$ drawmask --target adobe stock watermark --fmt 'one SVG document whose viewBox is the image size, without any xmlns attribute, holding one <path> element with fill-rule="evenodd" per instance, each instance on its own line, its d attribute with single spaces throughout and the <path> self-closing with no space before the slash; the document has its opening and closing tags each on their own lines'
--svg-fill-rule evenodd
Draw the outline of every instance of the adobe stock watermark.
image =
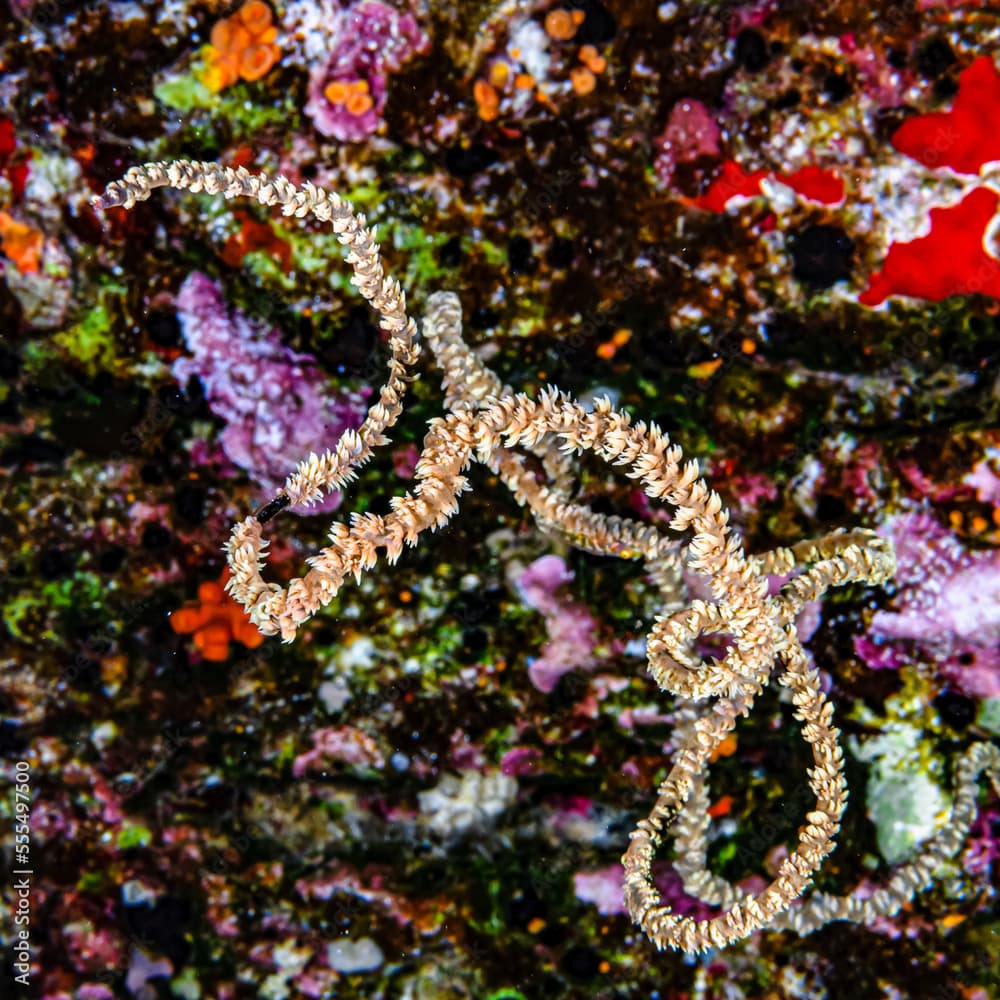
<svg viewBox="0 0 1000 1000">
<path fill-rule="evenodd" d="M 14 982 L 25 987 L 30 986 L 31 961 L 30 935 L 32 914 L 31 895 L 31 880 L 32 876 L 30 827 L 31 809 L 31 767 L 26 761 L 17 761 L 14 766 L 12 790 L 13 796 L 13 832 L 14 838 L 13 865 L 11 871 L 12 902 L 14 931 L 12 941 Z"/>
</svg>

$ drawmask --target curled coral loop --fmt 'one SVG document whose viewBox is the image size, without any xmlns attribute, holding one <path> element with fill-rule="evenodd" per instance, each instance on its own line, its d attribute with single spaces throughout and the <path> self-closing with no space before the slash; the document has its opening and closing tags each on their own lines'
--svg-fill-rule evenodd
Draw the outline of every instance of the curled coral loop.
<svg viewBox="0 0 1000 1000">
<path fill-rule="evenodd" d="M 293 639 L 300 625 L 331 601 L 349 574 L 359 577 L 373 567 L 381 549 L 392 562 L 424 532 L 444 525 L 458 509 L 458 497 L 469 487 L 463 472 L 476 459 L 498 474 L 543 527 L 599 554 L 643 559 L 663 596 L 664 612 L 681 605 L 680 564 L 709 582 L 712 601 L 694 601 L 655 622 L 648 639 L 649 667 L 659 686 L 675 695 L 693 721 L 680 726 L 672 765 L 649 816 L 639 822 L 624 858 L 626 903 L 633 918 L 658 946 L 693 951 L 729 943 L 771 923 L 805 931 L 828 919 L 872 919 L 926 882 L 934 868 L 956 851 L 975 813 L 975 783 L 983 770 L 1000 775 L 1000 751 L 973 747 L 959 764 L 952 826 L 933 839 L 924 854 L 865 905 L 823 897 L 788 913 L 832 847 L 846 799 L 839 731 L 795 629 L 795 616 L 829 587 L 853 581 L 881 584 L 893 575 L 895 564 L 892 546 L 869 531 L 846 532 L 748 558 L 719 497 L 660 428 L 633 420 L 603 399 L 588 409 L 553 388 L 533 400 L 502 385 L 461 340 L 461 311 L 455 295 L 439 294 L 429 301 L 424 333 L 444 372 L 447 414 L 430 422 L 411 491 L 394 499 L 386 516 L 365 513 L 331 526 L 329 546 L 308 559 L 309 571 L 285 587 L 262 579 L 267 548 L 261 526 L 286 506 L 316 501 L 325 490 L 340 489 L 370 456 L 399 417 L 410 368 L 417 359 L 416 329 L 398 284 L 384 274 L 375 235 L 345 201 L 308 183 L 299 189 L 284 178 L 185 161 L 134 168 L 96 200 L 97 207 L 132 206 L 160 186 L 251 198 L 300 218 L 308 214 L 333 226 L 354 272 L 352 281 L 379 316 L 390 350 L 387 379 L 359 430 L 345 432 L 329 451 L 310 455 L 287 480 L 281 495 L 235 526 L 226 548 L 232 576 L 227 587 L 262 633 Z M 796 848 L 764 891 L 750 897 L 706 871 L 704 851 L 706 821 L 690 812 L 706 799 L 706 767 L 741 715 L 748 713 L 778 662 L 815 765 L 808 774 L 816 805 L 806 816 Z M 587 451 L 615 467 L 671 508 L 670 535 L 651 525 L 595 512 L 572 499 L 569 457 Z M 728 909 L 707 922 L 673 914 L 651 880 L 651 862 L 669 827 L 675 823 L 681 866 L 690 890 Z M 697 639 L 714 633 L 734 640 L 722 659 L 703 664 L 694 651 Z M 519 450 L 537 455 L 548 480 L 538 481 Z M 771 575 L 790 576 L 775 595 L 768 594 Z"/>
<path fill-rule="evenodd" d="M 753 674 L 750 664 L 773 660 L 773 645 L 766 633 L 758 629 L 753 631 L 752 649 L 747 649 L 746 631 L 747 615 L 727 605 L 696 600 L 671 616 L 657 619 L 647 639 L 647 651 L 650 672 L 663 690 L 683 698 L 700 699 L 716 696 L 735 694 L 741 679 Z M 707 635 L 717 635 L 730 638 L 732 643 L 721 660 L 711 659 L 705 662 L 693 652 L 697 639 Z"/>
</svg>

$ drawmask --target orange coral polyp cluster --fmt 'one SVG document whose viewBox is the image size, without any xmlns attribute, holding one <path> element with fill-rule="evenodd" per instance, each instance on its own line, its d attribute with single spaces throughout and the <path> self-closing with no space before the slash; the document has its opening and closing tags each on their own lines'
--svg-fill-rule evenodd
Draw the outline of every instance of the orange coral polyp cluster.
<svg viewBox="0 0 1000 1000">
<path fill-rule="evenodd" d="M 261 0 L 249 0 L 236 13 L 216 23 L 210 35 L 210 44 L 205 51 L 206 68 L 201 77 L 204 85 L 214 92 L 218 92 L 241 79 L 251 82 L 261 79 L 276 63 L 281 53 L 276 43 L 277 29 L 272 23 L 273 17 L 270 7 Z"/>
<path fill-rule="evenodd" d="M 564 41 L 572 39 L 585 18 L 585 12 L 578 9 L 572 11 L 560 8 L 549 12 L 544 19 L 544 29 L 549 37 L 557 41 Z"/>
<path fill-rule="evenodd" d="M 473 95 L 476 102 L 479 118 L 484 121 L 491 121 L 495 120 L 499 112 L 500 96 L 496 88 L 485 80 L 477 79 L 473 87 Z"/>
<path fill-rule="evenodd" d="M 4 211 L 0 211 L 0 252 L 14 263 L 22 274 L 37 272 L 40 268 L 44 239 L 42 232 L 16 220 Z"/>
<path fill-rule="evenodd" d="M 587 44 L 580 48 L 578 57 L 583 65 L 574 67 L 570 72 L 570 81 L 575 93 L 579 96 L 585 96 L 593 92 L 597 82 L 596 77 L 606 69 L 606 59 L 601 56 L 593 45 Z"/>
<path fill-rule="evenodd" d="M 368 82 L 362 78 L 353 81 L 335 80 L 328 84 L 324 90 L 324 96 L 332 105 L 343 106 L 348 113 L 357 117 L 365 114 L 373 107 L 373 103 Z"/>
<path fill-rule="evenodd" d="M 542 104 L 553 105 L 550 97 L 529 72 L 514 72 L 510 64 L 500 59 L 489 67 L 486 78 L 478 78 L 473 85 L 473 95 L 480 120 L 492 123 L 499 115 L 504 94 L 512 85 L 514 91 L 535 90 L 535 99 Z M 607 62 L 594 45 L 588 43 L 581 46 L 576 54 L 580 63 L 569 70 L 569 81 L 575 95 L 582 97 L 592 94 L 597 85 L 597 77 L 607 69 Z M 571 12 L 561 9 L 550 12 L 545 19 L 546 33 L 555 41 L 571 40 L 584 18 L 583 12 L 578 10 Z M 515 59 L 519 58 L 519 50 L 511 49 L 508 54 Z"/>
<path fill-rule="evenodd" d="M 229 656 L 231 641 L 235 641 L 250 649 L 259 647 L 265 638 L 247 617 L 243 608 L 227 594 L 224 588 L 229 576 L 228 567 L 218 581 L 209 581 L 199 585 L 197 603 L 187 605 L 169 615 L 171 627 L 177 634 L 192 634 L 196 648 L 200 651 L 204 659 L 216 662 L 225 661 Z"/>
<path fill-rule="evenodd" d="M 570 79 L 574 92 L 579 96 L 586 96 L 593 92 L 596 86 L 596 78 L 591 70 L 584 66 L 580 66 L 573 68 L 570 72 Z"/>
<path fill-rule="evenodd" d="M 606 68 L 606 59 L 598 51 L 594 45 L 590 44 L 582 45 L 577 56 L 583 64 L 595 74 L 602 74 Z"/>
</svg>

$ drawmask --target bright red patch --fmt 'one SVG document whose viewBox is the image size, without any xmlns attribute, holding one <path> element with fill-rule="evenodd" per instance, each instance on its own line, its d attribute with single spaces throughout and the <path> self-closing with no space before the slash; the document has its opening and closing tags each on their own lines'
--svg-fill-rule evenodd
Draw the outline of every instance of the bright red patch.
<svg viewBox="0 0 1000 1000">
<path fill-rule="evenodd" d="M 765 171 L 756 171 L 748 175 L 739 164 L 732 160 L 723 162 L 720 174 L 714 179 L 706 192 L 691 202 L 695 207 L 714 212 L 724 212 L 728 201 L 736 196 L 749 198 L 761 194 L 761 183 L 769 174 Z"/>
<path fill-rule="evenodd" d="M 16 141 L 13 123 L 8 119 L 0 118 L 0 162 L 5 161 L 16 148 Z"/>
<path fill-rule="evenodd" d="M 802 196 L 810 200 L 826 204 L 837 204 L 844 198 L 845 188 L 843 180 L 834 172 L 810 164 L 788 175 L 775 174 L 765 171 L 745 172 L 739 164 L 731 160 L 723 161 L 721 171 L 704 194 L 691 202 L 695 207 L 714 212 L 724 212 L 730 199 L 737 197 L 749 198 L 762 194 L 761 182 L 770 177 L 786 185 Z"/>
<path fill-rule="evenodd" d="M 23 194 L 29 171 L 28 161 L 31 157 L 31 151 L 16 155 L 17 142 L 13 123 L 8 119 L 0 117 L 0 174 L 5 174 L 10 182 L 14 201 L 19 201 Z"/>
<path fill-rule="evenodd" d="M 986 253 L 983 246 L 983 238 L 986 228 L 997 212 L 1000 196 L 991 188 L 981 187 L 973 190 L 955 206 L 934 208 L 930 210 L 931 231 L 928 236 L 905 243 L 892 243 L 881 271 L 870 276 L 868 288 L 857 299 L 865 306 L 877 306 L 894 294 L 936 301 L 955 295 L 980 293 L 1000 299 L 1000 262 Z"/>
<path fill-rule="evenodd" d="M 844 180 L 832 171 L 825 170 L 814 165 L 808 165 L 789 175 L 776 175 L 776 179 L 788 186 L 807 199 L 824 204 L 836 204 L 843 200 L 845 192 Z"/>
<path fill-rule="evenodd" d="M 978 173 L 983 164 L 1000 159 L 1000 75 L 990 57 L 981 56 L 962 72 L 959 79 L 959 89 L 951 111 L 917 116 L 906 121 L 893 135 L 892 142 L 896 149 L 932 169 L 948 166 L 960 173 Z"/>
<path fill-rule="evenodd" d="M 20 200 L 24 193 L 29 173 L 29 162 L 25 159 L 9 167 L 7 173 L 11 186 L 11 191 L 14 201 Z"/>
<path fill-rule="evenodd" d="M 715 819 L 728 815 L 732 810 L 734 800 L 732 796 L 724 795 L 719 800 L 708 809 L 708 815 Z"/>
</svg>

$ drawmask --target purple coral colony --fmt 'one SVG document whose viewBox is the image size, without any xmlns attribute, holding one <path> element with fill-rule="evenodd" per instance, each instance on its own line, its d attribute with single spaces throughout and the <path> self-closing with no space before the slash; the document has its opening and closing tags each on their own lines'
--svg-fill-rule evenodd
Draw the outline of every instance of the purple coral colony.
<svg viewBox="0 0 1000 1000">
<path fill-rule="evenodd" d="M 432 292 L 458 292 L 469 345 L 516 391 L 536 396 L 548 385 L 658 424 L 701 465 L 751 554 L 839 530 L 873 529 L 894 545 L 899 569 L 885 587 L 843 586 L 806 605 L 797 627 L 841 729 L 851 801 L 816 887 L 871 895 L 950 817 L 953 763 L 968 745 L 1000 736 L 1000 10 L 977 0 L 778 2 L 327 0 L 143 3 L 10 0 L 0 35 L 0 528 L 3 947 L 0 994 L 58 1000 L 375 997 L 462 998 L 969 997 L 1000 996 L 1000 802 L 984 779 L 970 832 L 927 892 L 869 923 L 831 922 L 807 936 L 772 928 L 703 954 L 658 953 L 628 919 L 620 861 L 690 719 L 648 677 L 645 640 L 662 600 L 639 561 L 611 558 L 536 520 L 481 466 L 448 527 L 345 588 L 287 644 L 261 635 L 226 591 L 229 526 L 273 498 L 298 462 L 361 424 L 382 383 L 387 339 L 355 292 L 331 227 L 204 195 L 162 193 L 129 212 L 95 210 L 92 199 L 136 163 L 190 158 L 335 189 L 378 227 L 383 256 L 418 318 Z M 749 891 L 774 878 L 807 821 L 811 759 L 788 698 L 771 686 L 715 753 L 708 796 L 708 870 Z M 330 517 L 387 512 L 411 484 L 427 420 L 443 413 L 440 378 L 425 359 L 388 443 L 345 490 L 281 515 L 267 572 L 286 583 L 327 540 Z M 573 496 L 593 509 L 668 529 L 670 514 L 629 479 L 585 456 L 572 459 Z M 717 911 L 692 894 L 665 848 L 653 874 L 673 912 L 703 918 Z M 725 636 L 708 636 L 700 655 L 723 656 Z M 689 578 L 687 599 L 708 598 L 703 579 Z"/>
</svg>

